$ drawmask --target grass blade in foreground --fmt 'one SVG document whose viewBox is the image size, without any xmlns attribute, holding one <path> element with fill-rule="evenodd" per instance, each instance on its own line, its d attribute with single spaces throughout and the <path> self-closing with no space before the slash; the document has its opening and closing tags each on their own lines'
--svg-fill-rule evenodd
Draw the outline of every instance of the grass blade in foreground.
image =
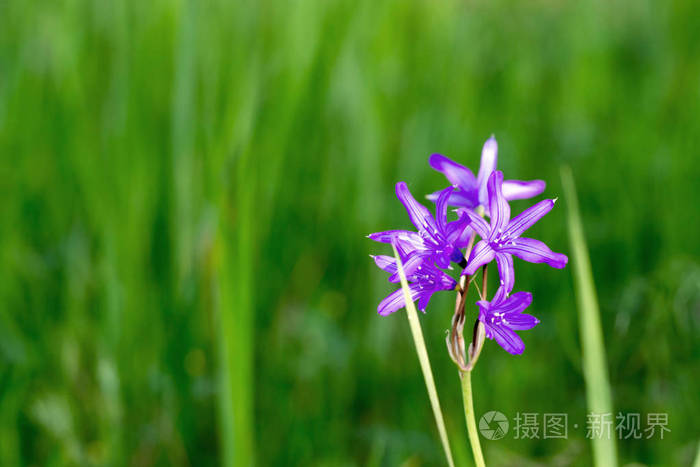
<svg viewBox="0 0 700 467">
<path fill-rule="evenodd" d="M 417 312 L 410 293 L 401 260 L 395 247 L 392 245 L 397 264 L 397 267 L 400 278 L 405 301 L 405 306 L 412 334 L 420 363 L 437 426 L 449 467 L 454 467 L 454 463 L 450 449 L 446 430 L 429 359 L 418 317 Z"/>
<path fill-rule="evenodd" d="M 573 177 L 569 167 L 561 167 L 562 184 L 568 207 L 568 226 L 571 246 L 573 271 L 578 305 L 582 350 L 583 368 L 586 390 L 588 410 L 595 414 L 613 413 L 610 387 L 608 378 L 605 352 L 597 299 L 588 253 L 581 222 Z M 592 443 L 595 466 L 617 466 L 617 451 L 614 437 L 611 434 L 607 437 L 593 438 Z"/>
</svg>

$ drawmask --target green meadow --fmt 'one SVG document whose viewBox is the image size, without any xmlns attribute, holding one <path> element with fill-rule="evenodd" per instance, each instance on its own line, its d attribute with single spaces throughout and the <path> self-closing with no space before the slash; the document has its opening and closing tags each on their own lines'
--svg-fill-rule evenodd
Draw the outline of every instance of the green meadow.
<svg viewBox="0 0 700 467">
<path fill-rule="evenodd" d="M 429 154 L 439 152 L 477 170 L 482 143 L 493 133 L 499 141 L 499 167 L 508 179 L 544 179 L 547 198 L 560 197 L 555 209 L 528 232 L 572 260 L 564 271 L 516 260 L 517 287 L 535 296 L 529 311 L 542 322 L 522 335 L 527 350 L 515 357 L 488 340 L 472 377 L 476 415 L 495 409 L 508 416 L 512 429 L 502 440 L 481 440 L 487 465 L 591 465 L 595 458 L 586 430 L 590 391 L 602 386 L 588 374 L 579 318 L 580 292 L 569 232 L 572 197 L 561 177 L 563 165 L 571 168 L 597 299 L 607 368 L 595 367 L 608 378 L 613 415 L 639 412 L 643 432 L 648 414 L 667 413 L 669 433 L 616 440 L 619 464 L 691 466 L 697 456 L 700 433 L 700 16 L 694 1 L 319 0 L 239 2 L 199 1 L 0 1 L 0 466 L 297 466 L 439 466 L 444 456 L 404 311 L 378 317 L 377 303 L 395 289 L 367 255 L 392 253 L 390 247 L 366 239 L 368 233 L 411 226 L 394 192 L 394 183 L 404 180 L 417 197 L 445 187 L 445 178 L 427 165 Z M 435 295 L 421 322 L 456 464 L 472 465 L 456 369 L 446 352 L 445 337 L 454 307 L 453 293 Z M 567 413 L 569 435 L 563 439 L 515 439 L 514 418 L 521 413 Z M 530 200 L 512 202 L 514 214 L 533 204 Z M 471 292 L 466 312 L 475 314 L 476 293 Z"/>
</svg>

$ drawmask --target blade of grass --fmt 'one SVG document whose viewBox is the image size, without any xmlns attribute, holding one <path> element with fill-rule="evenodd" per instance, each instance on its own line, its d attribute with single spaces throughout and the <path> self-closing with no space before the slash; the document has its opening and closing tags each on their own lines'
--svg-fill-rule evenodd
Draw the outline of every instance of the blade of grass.
<svg viewBox="0 0 700 467">
<path fill-rule="evenodd" d="M 578 307 L 581 338 L 583 371 L 585 380 L 588 410 L 594 414 L 613 414 L 611 392 L 608 377 L 605 350 L 599 314 L 599 309 L 589 257 L 581 221 L 573 176 L 570 168 L 564 165 L 561 169 L 561 176 L 564 192 L 568 205 L 568 226 L 572 256 L 572 263 Z M 617 466 L 617 452 L 615 438 L 608 432 L 608 436 L 592 437 L 593 454 L 595 465 L 602 466 Z"/>
<path fill-rule="evenodd" d="M 222 218 L 217 243 L 217 265 L 219 365 L 219 401 L 218 410 L 222 459 L 222 466 L 246 466 L 255 464 L 255 450 L 253 428 L 253 314 L 254 306 L 251 286 L 253 237 L 253 211 L 252 194 L 254 188 L 247 162 L 248 158 L 243 156 L 238 167 L 236 197 L 232 206 L 224 202 L 221 207 Z M 232 218 L 235 211 L 237 217 L 235 223 Z M 242 181 L 249 176 L 248 183 Z"/>
<path fill-rule="evenodd" d="M 695 461 L 693 465 L 695 467 L 700 467 L 700 442 L 698 442 L 698 449 Z"/>
<path fill-rule="evenodd" d="M 445 454 L 450 467 L 454 467 L 454 462 L 451 453 L 443 416 L 440 405 L 429 359 L 416 309 L 410 293 L 401 260 L 395 247 L 392 245 L 397 263 L 397 267 L 404 296 L 406 311 L 414 342 L 425 381 L 427 390 Z"/>
</svg>

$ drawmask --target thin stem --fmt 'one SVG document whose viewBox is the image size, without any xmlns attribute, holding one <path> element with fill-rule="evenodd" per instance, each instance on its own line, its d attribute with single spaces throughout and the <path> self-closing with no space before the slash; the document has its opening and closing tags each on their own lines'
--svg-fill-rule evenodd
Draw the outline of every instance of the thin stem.
<svg viewBox="0 0 700 467">
<path fill-rule="evenodd" d="M 474 414 L 472 393 L 471 380 L 471 371 L 460 371 L 460 376 L 462 391 L 463 404 L 469 438 L 474 458 L 475 463 L 477 467 L 484 467 L 485 464 L 479 438 Z"/>
<path fill-rule="evenodd" d="M 455 467 L 450 448 L 445 425 L 429 359 L 416 309 L 411 296 L 401 260 L 395 246 L 392 245 L 397 263 L 397 267 L 404 295 L 405 306 L 409 323 L 424 379 L 439 433 L 447 461 L 449 467 Z"/>
<path fill-rule="evenodd" d="M 479 284 L 476 279 L 476 276 L 470 276 L 472 277 L 470 281 L 475 283 L 476 290 L 478 295 L 479 295 L 480 300 L 485 300 L 485 296 L 483 292 L 482 291 L 482 287 L 479 286 Z"/>
</svg>

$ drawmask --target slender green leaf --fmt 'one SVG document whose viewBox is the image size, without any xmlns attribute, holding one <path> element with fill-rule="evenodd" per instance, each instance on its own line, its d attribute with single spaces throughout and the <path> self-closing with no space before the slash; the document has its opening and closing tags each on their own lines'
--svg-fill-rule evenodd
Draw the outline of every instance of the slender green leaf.
<svg viewBox="0 0 700 467">
<path fill-rule="evenodd" d="M 582 350 L 583 370 L 585 379 L 588 410 L 592 414 L 605 414 L 613 420 L 613 413 L 611 393 L 608 375 L 604 343 L 599 314 L 599 309 L 589 257 L 580 216 L 574 182 L 570 168 L 562 166 L 561 177 L 568 208 L 568 225 L 572 258 L 571 265 L 573 269 L 578 307 Z M 610 430 L 599 437 L 591 437 L 595 464 L 599 466 L 617 466 L 617 452 L 614 431 Z"/>
</svg>

